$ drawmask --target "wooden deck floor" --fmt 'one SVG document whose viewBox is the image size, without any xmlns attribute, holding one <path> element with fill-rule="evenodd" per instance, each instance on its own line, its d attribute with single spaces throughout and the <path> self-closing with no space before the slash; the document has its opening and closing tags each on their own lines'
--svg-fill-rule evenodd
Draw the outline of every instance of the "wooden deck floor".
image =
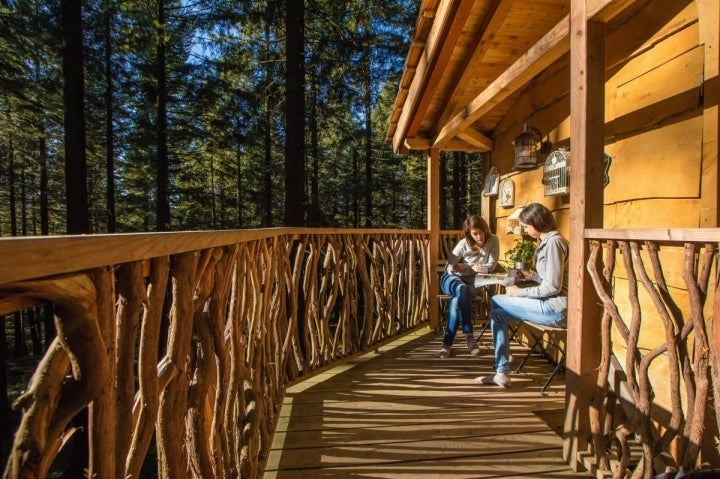
<svg viewBox="0 0 720 479">
<path fill-rule="evenodd" d="M 563 478 L 588 476 L 573 472 L 562 459 L 562 440 L 560 434 L 564 402 L 564 375 L 557 376 L 545 397 L 538 394 L 543 381 L 551 369 L 550 362 L 534 356 L 520 373 L 513 375 L 511 389 L 474 385 L 473 377 L 492 371 L 492 353 L 486 343 L 478 357 L 469 356 L 459 335 L 451 359 L 440 359 L 435 356 L 442 338 L 424 327 L 374 352 L 355 358 L 293 386 L 287 391 L 271 453 L 266 464 L 264 478 L 453 478 Z M 512 350 L 516 358 L 522 358 L 522 347 L 513 343 Z"/>
</svg>

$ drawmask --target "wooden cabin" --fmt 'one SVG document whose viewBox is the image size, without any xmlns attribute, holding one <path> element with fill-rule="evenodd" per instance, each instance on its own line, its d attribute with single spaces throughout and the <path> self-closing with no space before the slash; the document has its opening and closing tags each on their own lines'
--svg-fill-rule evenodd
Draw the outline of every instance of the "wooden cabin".
<svg viewBox="0 0 720 479">
<path fill-rule="evenodd" d="M 720 466 L 718 451 L 720 300 L 717 289 L 718 207 L 718 173 L 720 9 L 717 0 L 423 0 L 386 137 L 398 153 L 421 150 L 428 155 L 429 198 L 438 197 L 440 151 L 490 152 L 492 169 L 476 181 L 485 183 L 482 213 L 501 238 L 501 250 L 509 248 L 519 232 L 511 222 L 517 208 L 534 201 L 550 207 L 571 246 L 571 284 L 567 337 L 567 381 L 564 459 L 576 468 L 608 469 L 606 445 L 617 442 L 629 451 L 628 437 L 638 439 L 643 448 L 638 478 L 669 470 L 689 470 L 704 462 Z M 437 257 L 438 201 L 429 200 L 430 257 Z M 558 185 L 560 165 L 569 181 Z M 617 401 L 623 408 L 612 412 Z"/>
</svg>

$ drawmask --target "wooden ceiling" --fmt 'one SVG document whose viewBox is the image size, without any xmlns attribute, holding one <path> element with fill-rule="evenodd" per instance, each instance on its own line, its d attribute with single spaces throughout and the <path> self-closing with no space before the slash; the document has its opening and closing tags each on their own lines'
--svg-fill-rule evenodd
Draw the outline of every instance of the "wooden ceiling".
<svg viewBox="0 0 720 479">
<path fill-rule="evenodd" d="M 570 0 L 423 0 L 391 118 L 387 138 L 395 151 L 404 153 L 411 149 L 439 148 L 443 150 L 488 151 L 493 149 L 493 131 L 524 87 L 537 74 L 568 52 Z"/>
</svg>

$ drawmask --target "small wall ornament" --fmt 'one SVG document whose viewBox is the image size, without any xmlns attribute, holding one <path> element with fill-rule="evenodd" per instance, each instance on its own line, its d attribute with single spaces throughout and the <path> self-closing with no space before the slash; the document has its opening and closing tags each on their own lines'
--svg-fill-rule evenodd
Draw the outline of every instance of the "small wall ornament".
<svg viewBox="0 0 720 479">
<path fill-rule="evenodd" d="M 510 178 L 505 178 L 500 182 L 499 191 L 499 198 L 498 200 L 499 206 L 507 208 L 509 207 L 513 207 L 515 202 L 515 188 L 513 180 Z"/>
<path fill-rule="evenodd" d="M 484 185 L 483 196 L 489 197 L 498 195 L 499 187 L 499 172 L 496 167 L 493 166 L 488 173 L 486 177 Z"/>
<path fill-rule="evenodd" d="M 518 235 L 526 233 L 524 227 L 520 223 L 520 214 L 523 210 L 525 208 L 519 205 L 511 215 L 507 217 L 506 224 L 506 234 L 516 234 Z"/>
</svg>

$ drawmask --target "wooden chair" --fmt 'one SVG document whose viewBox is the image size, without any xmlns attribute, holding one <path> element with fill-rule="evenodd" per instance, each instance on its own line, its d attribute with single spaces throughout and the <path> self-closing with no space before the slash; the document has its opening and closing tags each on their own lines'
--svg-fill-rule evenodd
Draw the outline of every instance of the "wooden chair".
<svg viewBox="0 0 720 479">
<path fill-rule="evenodd" d="M 551 349 L 557 351 L 558 357 L 554 368 L 546 379 L 540 391 L 541 395 L 545 394 L 548 387 L 553 379 L 559 371 L 565 367 L 565 360 L 567 336 L 567 329 L 565 328 L 542 325 L 523 320 L 522 324 L 531 338 L 529 350 L 514 372 L 519 373 L 533 352 L 535 352 L 552 361 Z M 517 335 L 517 329 L 513 332 Z"/>
</svg>

